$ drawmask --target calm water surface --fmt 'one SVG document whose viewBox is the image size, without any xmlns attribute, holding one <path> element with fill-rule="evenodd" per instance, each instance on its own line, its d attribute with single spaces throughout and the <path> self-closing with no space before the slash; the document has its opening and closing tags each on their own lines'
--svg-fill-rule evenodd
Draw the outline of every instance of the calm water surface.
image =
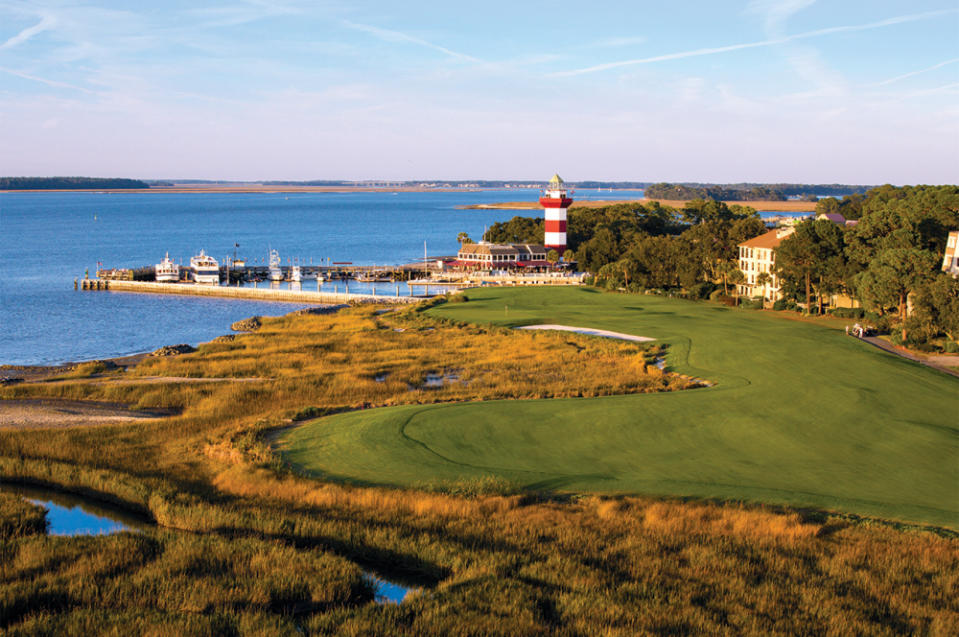
<svg viewBox="0 0 959 637">
<path fill-rule="evenodd" d="M 72 536 L 85 535 L 103 535 L 125 531 L 136 531 L 149 526 L 147 522 L 121 510 L 80 497 L 48 489 L 5 484 L 0 484 L 0 491 L 21 495 L 24 499 L 47 509 L 48 531 L 50 535 Z"/>
<path fill-rule="evenodd" d="M 230 323 L 251 315 L 281 315 L 303 306 L 240 300 L 74 292 L 73 281 L 87 270 L 94 274 L 98 261 L 109 267 L 137 267 L 156 263 L 166 252 L 185 263 L 201 249 L 221 260 L 233 254 L 235 242 L 239 244 L 238 255 L 252 261 L 265 260 L 271 247 L 279 251 L 283 259 L 298 258 L 302 262 L 351 261 L 357 264 L 401 264 L 422 258 L 424 240 L 431 256 L 456 253 L 456 235 L 464 231 L 477 240 L 488 225 L 526 212 L 457 209 L 457 205 L 536 199 L 538 190 L 506 189 L 480 192 L 227 194 L 221 193 L 0 193 L 0 364 L 48 364 L 126 355 L 181 342 L 197 344 L 229 331 Z M 580 198 L 633 198 L 636 190 L 585 194 Z M 380 292 L 395 294 L 395 286 L 387 284 Z M 351 284 L 351 291 L 362 292 L 365 287 Z"/>
<path fill-rule="evenodd" d="M 422 258 L 425 240 L 430 256 L 456 254 L 456 235 L 463 231 L 478 240 L 487 226 L 514 216 L 537 214 L 533 211 L 459 210 L 460 205 L 537 199 L 537 189 L 502 189 L 472 192 L 358 193 L 0 193 L 0 364 L 51 364 L 127 355 L 177 343 L 200 344 L 228 331 L 230 323 L 252 315 L 280 316 L 304 305 L 210 298 L 74 292 L 73 281 L 102 262 L 106 267 L 136 267 L 155 264 L 166 253 L 184 264 L 202 248 L 222 262 L 235 253 L 251 262 L 266 262 L 270 248 L 278 249 L 285 264 L 294 258 L 305 264 L 347 260 L 359 265 L 408 263 Z M 643 196 L 640 190 L 586 190 L 576 191 L 575 200 L 634 199 Z M 396 295 L 396 284 L 375 284 L 377 294 Z M 349 291 L 366 293 L 375 285 L 353 282 Z M 343 289 L 343 283 L 323 283 L 323 290 Z M 316 289 L 316 282 L 303 282 L 303 290 Z M 400 283 L 399 294 L 408 294 L 408 288 Z"/>
</svg>

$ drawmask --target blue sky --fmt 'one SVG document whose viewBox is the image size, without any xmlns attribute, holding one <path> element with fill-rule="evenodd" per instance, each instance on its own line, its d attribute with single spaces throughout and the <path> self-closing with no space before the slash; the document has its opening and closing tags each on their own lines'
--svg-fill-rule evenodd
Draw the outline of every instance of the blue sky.
<svg viewBox="0 0 959 637">
<path fill-rule="evenodd" d="M 954 1 L 781 0 L 632 2 L 311 2 L 258 0 L 243 2 L 89 2 L 0 0 L 0 174 L 257 179 L 390 179 L 541 178 L 558 171 L 571 181 L 591 179 L 737 182 L 956 183 L 959 160 L 959 5 Z"/>
</svg>

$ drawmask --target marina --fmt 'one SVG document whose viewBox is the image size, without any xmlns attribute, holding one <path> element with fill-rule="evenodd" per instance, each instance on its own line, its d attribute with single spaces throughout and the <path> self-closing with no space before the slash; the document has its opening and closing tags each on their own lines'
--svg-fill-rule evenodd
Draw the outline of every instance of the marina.
<svg viewBox="0 0 959 637">
<path fill-rule="evenodd" d="M 513 190 L 478 192 L 338 193 L 300 193 L 283 196 L 264 193 L 129 193 L 119 196 L 82 192 L 3 193 L 0 220 L 9 250 L 0 251 L 0 264 L 5 274 L 0 280 L 0 321 L 7 331 L 0 343 L 0 362 L 7 364 L 49 364 L 127 355 L 181 342 L 196 345 L 221 335 L 232 322 L 254 315 L 277 316 L 319 301 L 315 295 L 300 303 L 280 300 L 287 293 L 246 297 L 234 292 L 211 295 L 139 293 L 91 294 L 79 293 L 87 270 L 95 290 L 98 271 L 116 268 L 99 276 L 154 283 L 165 252 L 179 269 L 175 280 L 184 279 L 190 258 L 202 249 L 219 262 L 222 278 L 220 288 L 226 287 L 228 265 L 244 268 L 257 281 L 239 281 L 240 288 L 271 289 L 267 278 L 269 249 L 276 249 L 282 257 L 284 274 L 298 263 L 303 277 L 301 290 L 315 294 L 317 282 L 308 278 L 311 272 L 323 277 L 322 292 L 376 295 L 381 302 L 387 296 L 410 297 L 406 280 L 427 278 L 422 263 L 424 240 L 432 255 L 454 255 L 458 248 L 457 233 L 463 231 L 478 238 L 489 225 L 512 218 L 514 211 L 460 210 L 455 206 L 535 194 Z M 429 284 L 429 294 L 450 290 Z M 425 287 L 415 286 L 413 298 L 425 293 Z"/>
<path fill-rule="evenodd" d="M 330 292 L 319 290 L 297 289 L 295 283 L 288 288 L 275 287 L 269 284 L 262 287 L 251 287 L 212 285 L 185 283 L 164 283 L 149 281 L 84 279 L 79 284 L 78 289 L 92 291 L 129 292 L 147 294 L 184 295 L 254 300 L 261 301 L 324 304 L 365 303 L 415 303 L 427 298 L 428 292 L 421 295 L 401 295 L 398 285 L 393 295 L 385 294 L 377 294 L 374 288 L 372 293 Z"/>
</svg>

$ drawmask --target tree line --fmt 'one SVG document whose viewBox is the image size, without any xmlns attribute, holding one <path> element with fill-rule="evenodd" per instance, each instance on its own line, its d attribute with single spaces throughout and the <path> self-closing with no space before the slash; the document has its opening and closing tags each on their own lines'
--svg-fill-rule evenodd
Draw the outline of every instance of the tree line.
<svg viewBox="0 0 959 637">
<path fill-rule="evenodd" d="M 954 342 L 959 336 L 959 281 L 939 271 L 948 232 L 959 228 L 959 186 L 923 186 L 895 187 L 887 185 L 816 208 L 824 212 L 839 212 L 859 223 L 847 226 L 824 220 L 807 220 L 796 224 L 794 233 L 782 241 L 776 251 L 776 271 L 784 298 L 776 307 L 796 305 L 808 312 L 824 312 L 827 299 L 834 294 L 844 294 L 860 302 L 863 309 L 878 326 L 895 330 L 895 341 L 926 345 L 944 334 Z M 573 207 L 568 211 L 566 260 L 575 260 L 580 270 L 591 273 L 594 284 L 611 289 L 639 290 L 662 289 L 693 298 L 730 293 L 746 276 L 738 268 L 738 245 L 769 230 L 753 208 L 700 199 L 687 202 L 681 210 L 651 202 L 645 205 L 626 203 L 597 208 Z M 515 217 L 490 227 L 483 239 L 494 242 L 543 242 L 542 218 Z M 761 272 L 760 285 L 771 276 Z"/>
<path fill-rule="evenodd" d="M 711 199 L 722 201 L 781 201 L 789 197 L 799 197 L 809 200 L 817 200 L 819 196 L 845 196 L 864 193 L 871 187 L 860 185 L 826 184 L 769 184 L 747 183 L 732 184 L 672 183 L 657 183 L 649 186 L 644 190 L 646 198 L 678 200 Z"/>
<path fill-rule="evenodd" d="M 134 179 L 116 178 L 70 177 L 0 177 L 0 190 L 57 190 L 80 189 L 146 189 L 150 187 L 146 182 Z"/>
</svg>

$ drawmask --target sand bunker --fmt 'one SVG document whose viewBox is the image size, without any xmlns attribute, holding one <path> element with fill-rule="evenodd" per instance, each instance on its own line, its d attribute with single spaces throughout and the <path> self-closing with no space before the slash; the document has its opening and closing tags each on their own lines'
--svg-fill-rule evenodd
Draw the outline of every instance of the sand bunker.
<svg viewBox="0 0 959 637">
<path fill-rule="evenodd" d="M 30 429 L 39 428 L 55 428 L 77 426 L 87 426 L 139 421 L 161 418 L 173 414 L 168 410 L 131 410 L 119 404 L 55 399 L 27 399 L 25 400 L 0 400 L 0 428 Z"/>
<path fill-rule="evenodd" d="M 595 336 L 619 339 L 637 342 L 647 342 L 656 340 L 656 339 L 628 334 L 589 328 L 550 324 L 522 326 L 516 329 L 539 330 L 549 330 L 566 331 Z"/>
</svg>

